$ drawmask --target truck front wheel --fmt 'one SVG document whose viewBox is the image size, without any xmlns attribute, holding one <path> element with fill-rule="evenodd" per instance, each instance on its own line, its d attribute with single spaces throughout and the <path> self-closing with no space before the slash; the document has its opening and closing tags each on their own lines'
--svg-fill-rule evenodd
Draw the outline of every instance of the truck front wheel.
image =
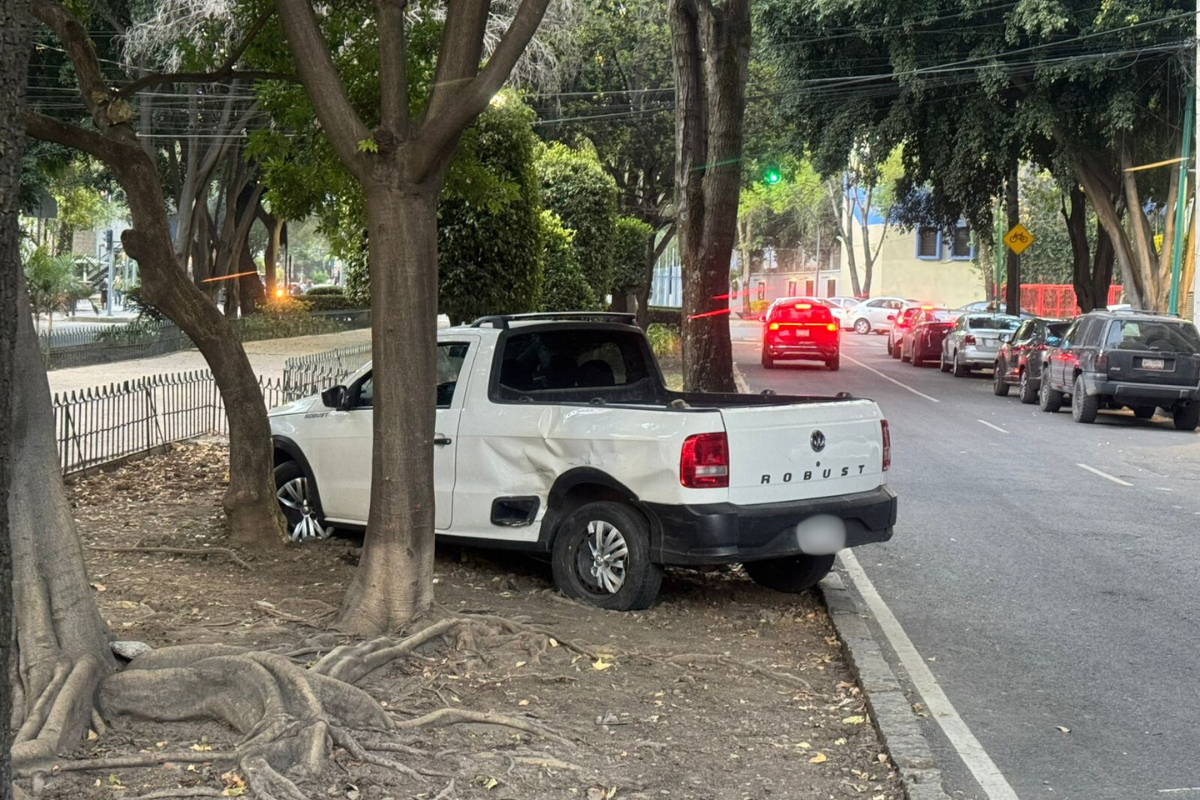
<svg viewBox="0 0 1200 800">
<path fill-rule="evenodd" d="M 654 603 L 661 584 L 662 568 L 651 561 L 648 525 L 641 515 L 621 502 L 599 501 L 582 505 L 564 521 L 554 541 L 552 555 L 552 573 L 557 588 L 567 596 L 601 608 L 623 611 L 646 609 Z"/>
<path fill-rule="evenodd" d="M 743 566 L 747 574 L 759 585 L 784 593 L 800 593 L 814 586 L 832 570 L 835 555 L 812 555 L 802 554 L 800 555 L 745 563 Z"/>
</svg>

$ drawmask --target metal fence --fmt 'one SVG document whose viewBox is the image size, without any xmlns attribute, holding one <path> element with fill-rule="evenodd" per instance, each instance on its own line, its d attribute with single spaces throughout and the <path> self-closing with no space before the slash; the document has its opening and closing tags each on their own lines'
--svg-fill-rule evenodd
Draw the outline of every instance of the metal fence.
<svg viewBox="0 0 1200 800">
<path fill-rule="evenodd" d="M 288 359 L 285 363 L 282 384 L 283 397 L 288 401 L 314 394 L 329 386 L 341 383 L 371 358 L 371 343 L 364 343 L 320 353 Z"/>
<path fill-rule="evenodd" d="M 141 320 L 133 323 L 85 329 L 78 328 L 39 334 L 39 343 L 49 369 L 61 369 L 157 356 L 194 348 L 194 344 L 188 336 L 170 321 Z M 369 309 L 312 312 L 307 314 L 256 314 L 234 320 L 234 324 L 240 339 L 246 341 L 331 333 L 370 326 L 371 320 Z"/>
<path fill-rule="evenodd" d="M 228 433 L 228 426 L 220 394 L 209 370 L 155 375 L 78 391 L 56 393 L 52 399 L 61 467 L 66 476 L 173 443 L 202 436 Z M 327 386 L 339 383 L 369 360 L 371 351 L 369 343 L 287 360 L 282 379 L 258 379 L 267 409 L 316 393 Z"/>
</svg>

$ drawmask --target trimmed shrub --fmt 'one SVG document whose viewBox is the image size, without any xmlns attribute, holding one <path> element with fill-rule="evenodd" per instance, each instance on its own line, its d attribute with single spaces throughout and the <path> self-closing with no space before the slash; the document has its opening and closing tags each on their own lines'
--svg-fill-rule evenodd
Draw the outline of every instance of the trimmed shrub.
<svg viewBox="0 0 1200 800">
<path fill-rule="evenodd" d="M 575 232 L 565 229 L 561 221 L 552 211 L 542 211 L 541 220 L 543 249 L 542 253 L 543 279 L 541 311 L 591 311 L 600 309 L 599 302 L 577 261 L 572 241 Z"/>
<path fill-rule="evenodd" d="M 616 220 L 613 259 L 613 266 L 610 290 L 614 296 L 620 293 L 632 294 L 644 289 L 648 281 L 647 252 L 653 229 L 649 224 L 632 217 L 622 217 Z"/>
<path fill-rule="evenodd" d="M 554 212 L 560 219 L 563 226 L 575 232 L 573 243 L 577 262 L 597 301 L 609 293 L 612 279 L 614 244 L 616 229 L 618 190 L 614 179 L 606 172 L 595 151 L 590 145 L 574 149 L 555 141 L 540 152 L 537 164 L 545 208 Z"/>
</svg>

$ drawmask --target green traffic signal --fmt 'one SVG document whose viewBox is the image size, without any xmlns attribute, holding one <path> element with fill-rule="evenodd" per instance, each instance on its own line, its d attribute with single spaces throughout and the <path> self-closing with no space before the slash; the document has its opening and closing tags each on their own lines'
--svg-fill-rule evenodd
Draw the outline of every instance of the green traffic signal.
<svg viewBox="0 0 1200 800">
<path fill-rule="evenodd" d="M 782 179 L 782 175 L 779 169 L 775 167 L 768 167 L 764 174 L 764 178 L 767 184 L 778 184 Z"/>
</svg>

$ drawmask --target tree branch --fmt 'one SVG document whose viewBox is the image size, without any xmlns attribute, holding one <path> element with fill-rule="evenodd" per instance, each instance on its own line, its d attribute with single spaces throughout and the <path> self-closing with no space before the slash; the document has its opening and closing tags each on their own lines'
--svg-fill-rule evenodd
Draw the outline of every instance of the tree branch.
<svg viewBox="0 0 1200 800">
<path fill-rule="evenodd" d="M 234 76 L 249 78 L 266 77 L 295 80 L 293 76 L 282 76 L 278 73 L 256 72 L 235 72 L 234 68 L 251 43 L 275 12 L 271 9 L 260 15 L 240 42 L 222 64 L 214 72 L 186 72 L 143 75 L 118 91 L 121 96 L 128 98 L 141 89 L 166 83 L 201 82 L 214 82 Z"/>
<path fill-rule="evenodd" d="M 381 126 L 402 140 L 407 138 L 409 93 L 408 88 L 405 17 L 408 0 L 376 0 L 379 34 L 381 102 Z"/>
<path fill-rule="evenodd" d="M 520 56 L 538 28 L 549 4 L 549 0 L 522 0 L 512 22 L 483 69 L 461 90 L 453 93 L 453 102 L 440 108 L 433 106 L 436 98 L 431 98 L 430 110 L 418 135 L 424 144 L 417 166 L 418 175 L 423 178 L 436 168 L 447 145 L 456 141 L 459 134 L 476 117 L 485 110 L 492 97 L 501 89 Z M 474 43 L 461 42 L 458 47 L 473 47 Z M 480 34 L 480 49 L 483 40 Z"/>
<path fill-rule="evenodd" d="M 21 113 L 21 118 L 28 136 L 43 141 L 51 142 L 87 153 L 102 161 L 108 162 L 122 157 L 125 153 L 123 146 L 108 139 L 98 132 L 63 122 L 48 116 L 25 109 Z"/>
<path fill-rule="evenodd" d="M 331 56 L 329 47 L 319 27 L 315 13 L 309 0 L 276 0 L 276 6 L 288 41 L 291 47 L 301 80 L 314 107 L 318 120 L 330 139 L 334 151 L 350 171 L 358 176 L 365 167 L 364 157 L 358 151 L 358 143 L 371 137 L 370 132 L 352 107 Z"/>
<path fill-rule="evenodd" d="M 438 115 L 444 107 L 452 104 L 457 89 L 476 76 L 481 58 L 490 0 L 458 0 L 448 4 L 443 30 L 443 35 L 438 54 L 434 80 L 424 114 L 424 120 Z"/>
</svg>

